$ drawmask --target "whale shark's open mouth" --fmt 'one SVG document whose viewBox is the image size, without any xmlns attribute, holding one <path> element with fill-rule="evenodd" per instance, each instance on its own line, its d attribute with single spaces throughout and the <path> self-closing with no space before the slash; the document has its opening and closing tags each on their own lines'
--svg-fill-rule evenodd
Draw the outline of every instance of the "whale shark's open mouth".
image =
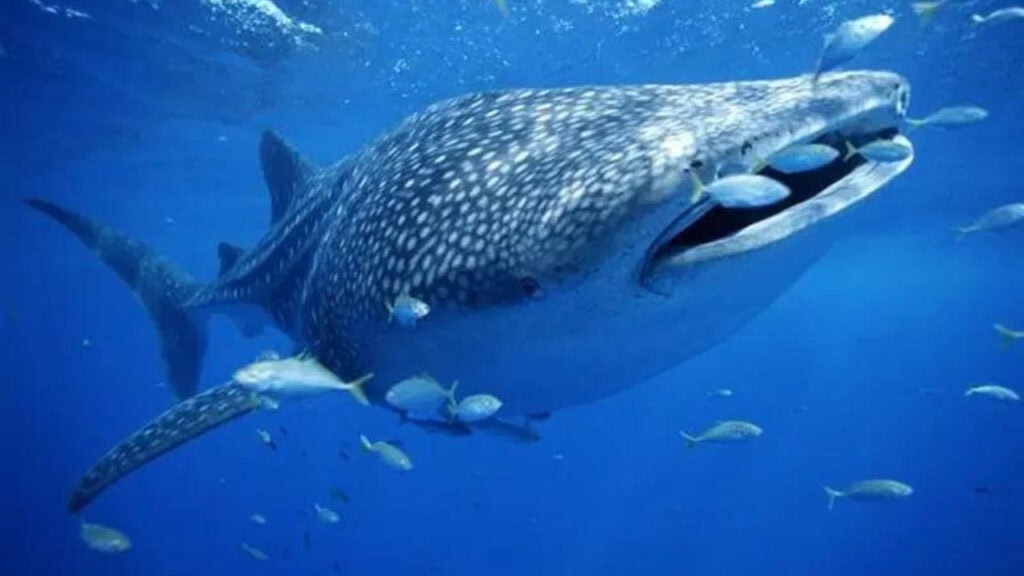
<svg viewBox="0 0 1024 576">
<path fill-rule="evenodd" d="M 867 197 L 904 171 L 914 159 L 912 154 L 906 160 L 889 163 L 870 162 L 857 154 L 846 161 L 841 155 L 829 164 L 812 171 L 788 174 L 766 167 L 757 172 L 784 183 L 791 191 L 790 196 L 778 203 L 758 208 L 726 208 L 707 198 L 673 222 L 651 246 L 643 267 L 642 280 L 659 271 L 744 253 L 778 242 L 847 208 Z M 847 141 L 856 147 L 881 138 L 895 139 L 909 146 L 910 142 L 900 134 L 893 120 L 889 123 L 862 122 L 834 129 L 806 141 L 825 144 L 844 151 Z"/>
</svg>

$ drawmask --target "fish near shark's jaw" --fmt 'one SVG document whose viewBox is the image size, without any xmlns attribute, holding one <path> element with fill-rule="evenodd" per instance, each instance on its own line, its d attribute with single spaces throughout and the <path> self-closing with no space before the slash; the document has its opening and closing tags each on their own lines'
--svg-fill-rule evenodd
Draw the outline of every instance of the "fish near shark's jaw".
<svg viewBox="0 0 1024 576">
<path fill-rule="evenodd" d="M 659 292 L 671 291 L 681 269 L 763 248 L 784 240 L 841 212 L 865 199 L 906 170 L 913 161 L 913 154 L 903 161 L 883 164 L 867 161 L 858 155 L 846 161 L 841 154 L 836 160 L 818 170 L 786 175 L 767 166 L 757 172 L 786 184 L 792 195 L 779 203 L 755 209 L 725 208 L 706 197 L 679 216 L 651 245 L 640 271 L 640 283 Z M 910 142 L 898 133 L 909 103 L 910 86 L 900 75 L 884 72 L 848 72 L 823 75 L 817 82 L 793 87 L 782 99 L 790 99 L 789 105 L 765 101 L 763 117 L 751 119 L 755 129 L 744 135 L 737 150 L 736 138 L 729 138 L 731 147 L 716 154 L 715 149 L 693 167 L 704 181 L 732 173 L 750 171 L 771 155 L 796 144 L 815 142 L 826 144 L 844 152 L 847 142 L 859 146 L 879 138 L 895 138 L 910 147 Z M 775 126 L 761 126 L 766 118 Z"/>
</svg>

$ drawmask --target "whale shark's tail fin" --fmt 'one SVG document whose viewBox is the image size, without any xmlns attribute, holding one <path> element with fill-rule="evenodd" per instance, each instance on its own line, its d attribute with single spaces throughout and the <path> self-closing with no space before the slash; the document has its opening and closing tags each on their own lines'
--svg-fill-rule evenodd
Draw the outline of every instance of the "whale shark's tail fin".
<svg viewBox="0 0 1024 576">
<path fill-rule="evenodd" d="M 98 460 L 79 481 L 68 502 L 68 510 L 72 513 L 79 512 L 104 490 L 122 478 L 140 467 L 192 439 L 227 422 L 261 407 L 263 403 L 259 396 L 232 382 L 205 391 L 177 404 L 118 444 Z"/>
<path fill-rule="evenodd" d="M 25 201 L 28 205 L 51 217 L 71 231 L 87 246 L 133 290 L 147 310 L 159 333 L 161 350 L 167 381 L 180 399 L 191 397 L 196 390 L 206 345 L 206 313 L 188 310 L 184 303 L 203 286 L 147 246 L 111 228 L 49 202 L 32 199 Z"/>
</svg>

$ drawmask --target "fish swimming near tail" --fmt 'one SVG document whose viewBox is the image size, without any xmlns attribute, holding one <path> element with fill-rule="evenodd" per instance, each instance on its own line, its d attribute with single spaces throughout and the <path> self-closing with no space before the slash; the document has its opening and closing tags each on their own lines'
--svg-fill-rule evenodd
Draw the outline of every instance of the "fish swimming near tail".
<svg viewBox="0 0 1024 576">
<path fill-rule="evenodd" d="M 158 333 L 165 377 L 179 402 L 105 453 L 83 476 L 69 499 L 68 510 L 74 514 L 86 506 L 101 492 L 127 474 L 184 443 L 227 422 L 267 405 L 266 399 L 232 381 L 195 395 L 207 342 L 207 323 L 212 312 L 219 311 L 226 313 L 246 336 L 252 334 L 235 310 L 236 304 L 261 304 L 274 315 L 283 329 L 288 323 L 289 300 L 273 302 L 266 294 L 276 298 L 275 289 L 288 285 L 290 269 L 279 264 L 268 266 L 265 259 L 286 249 L 293 259 L 298 251 L 301 255 L 301 241 L 295 243 L 296 229 L 307 237 L 310 229 L 302 228 L 319 202 L 297 202 L 294 188 L 313 172 L 276 134 L 265 132 L 261 144 L 264 174 L 270 189 L 272 230 L 264 239 L 256 256 L 224 242 L 219 247 L 221 270 L 217 281 L 204 285 L 142 243 L 110 227 L 49 202 L 37 199 L 26 200 L 26 204 L 50 217 L 68 229 L 126 283 L 146 309 Z"/>
<path fill-rule="evenodd" d="M 265 404 L 257 394 L 233 382 L 196 394 L 210 315 L 226 314 L 246 336 L 262 325 L 275 326 L 344 383 L 373 372 L 364 389 L 368 402 L 385 407 L 388 389 L 413 375 L 428 373 L 443 381 L 459 381 L 462 395 L 488 393 L 502 399 L 502 415 L 513 418 L 597 401 L 654 377 L 721 343 L 771 304 L 850 229 L 845 214 L 909 168 L 914 157 L 883 163 L 860 157 L 792 177 L 764 166 L 762 174 L 792 189 L 786 200 L 754 210 L 729 208 L 706 195 L 694 200 L 694 179 L 711 185 L 732 167 L 748 167 L 796 144 L 817 143 L 835 147 L 847 139 L 859 146 L 883 137 L 897 139 L 909 101 L 909 83 L 892 72 L 860 71 L 755 81 L 686 85 L 588 86 L 479 92 L 442 101 L 413 114 L 359 150 L 330 165 L 313 166 L 271 131 L 261 136 L 260 160 L 270 197 L 270 226 L 262 238 L 247 250 L 222 242 L 218 277 L 200 283 L 137 240 L 49 202 L 31 199 L 28 204 L 68 228 L 126 282 L 143 304 L 158 331 L 165 371 L 180 402 L 113 448 L 85 474 L 67 506 L 75 513 L 122 477 L 180 445 Z M 432 310 L 412 328 L 390 324 L 384 304 L 412 293 Z M 513 435 L 533 442 L 532 430 L 524 427 Z"/>
</svg>

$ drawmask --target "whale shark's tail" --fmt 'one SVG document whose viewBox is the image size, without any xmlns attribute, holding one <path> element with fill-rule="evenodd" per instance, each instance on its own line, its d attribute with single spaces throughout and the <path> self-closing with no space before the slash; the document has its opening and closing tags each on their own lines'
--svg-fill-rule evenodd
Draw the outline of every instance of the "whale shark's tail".
<svg viewBox="0 0 1024 576">
<path fill-rule="evenodd" d="M 143 244 L 113 229 L 46 201 L 28 199 L 27 204 L 49 216 L 69 229 L 124 281 L 129 285 L 147 310 L 159 334 L 161 352 L 167 380 L 180 402 L 121 442 L 99 459 L 79 481 L 68 502 L 69 511 L 76 514 L 105 489 L 137 468 L 205 432 L 261 406 L 259 397 L 232 383 L 216 387 L 195 396 L 206 345 L 206 328 L 208 313 L 188 306 L 189 299 L 199 293 L 203 285 Z"/>
<path fill-rule="evenodd" d="M 25 201 L 28 205 L 51 217 L 72 232 L 127 284 L 139 298 L 159 332 L 161 355 L 168 385 L 173 389 L 179 400 L 192 396 L 196 391 L 207 338 L 207 313 L 190 310 L 185 307 L 187 300 L 199 291 L 202 285 L 147 246 L 111 228 L 49 202 L 33 199 Z"/>
<path fill-rule="evenodd" d="M 251 318 L 241 310 L 252 304 L 261 313 L 270 311 L 275 319 L 286 324 L 294 310 L 288 307 L 295 299 L 276 301 L 275 296 L 293 290 L 301 278 L 302 264 L 316 239 L 307 232 L 342 187 L 317 187 L 315 195 L 306 194 L 309 182 L 318 172 L 274 132 L 265 132 L 261 140 L 260 155 L 271 198 L 271 229 L 256 248 L 246 250 L 222 242 L 219 248 L 221 271 L 216 281 L 200 283 L 147 246 L 110 227 L 44 200 L 26 200 L 27 205 L 49 216 L 71 231 L 128 285 L 143 304 L 158 331 L 167 382 L 180 402 L 114 447 L 88 470 L 71 496 L 67 507 L 73 514 L 81 510 L 103 490 L 146 463 L 224 423 L 265 405 L 264 400 L 233 382 L 196 394 L 207 340 L 207 322 L 211 313 L 226 313 L 247 336 L 259 327 L 253 320 L 265 321 L 263 316 Z M 252 265 L 254 259 L 261 262 L 272 258 L 283 264 L 272 269 Z M 335 176 L 345 167 L 335 167 L 328 176 Z"/>
</svg>

